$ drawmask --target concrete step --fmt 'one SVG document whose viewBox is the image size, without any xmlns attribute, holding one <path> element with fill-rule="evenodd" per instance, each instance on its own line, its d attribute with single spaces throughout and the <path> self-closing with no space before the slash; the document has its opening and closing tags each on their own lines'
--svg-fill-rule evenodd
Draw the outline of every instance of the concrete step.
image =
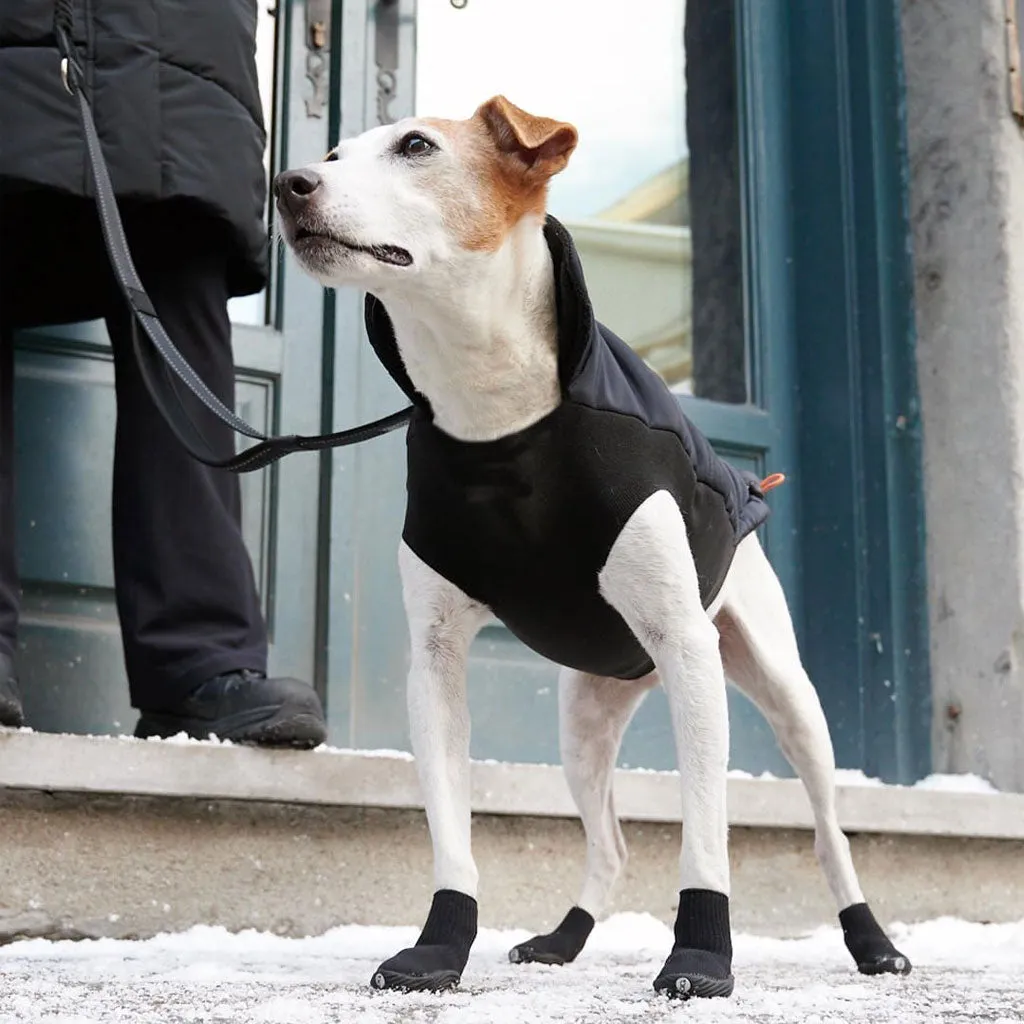
<svg viewBox="0 0 1024 1024">
<path fill-rule="evenodd" d="M 419 924 L 431 899 L 430 848 L 413 762 L 402 753 L 260 751 L 226 744 L 62 736 L 0 731 L 0 941 L 37 935 L 55 937 L 146 936 L 199 923 L 266 930 L 292 936 L 318 934 L 337 924 Z M 985 922 L 1024 919 L 1024 796 L 843 784 L 838 803 L 865 889 L 881 920 L 918 921 L 948 914 Z M 552 927 L 574 900 L 583 868 L 584 842 L 559 768 L 475 762 L 473 766 L 474 849 L 481 870 L 481 923 L 495 927 Z M 799 784 L 788 780 L 729 779 L 734 922 L 738 929 L 761 934 L 795 935 L 834 920 L 834 909 L 814 858 L 809 807 Z M 678 779 L 673 773 L 621 771 L 615 789 L 632 855 L 614 909 L 650 912 L 670 923 L 674 916 L 679 832 Z"/>
</svg>

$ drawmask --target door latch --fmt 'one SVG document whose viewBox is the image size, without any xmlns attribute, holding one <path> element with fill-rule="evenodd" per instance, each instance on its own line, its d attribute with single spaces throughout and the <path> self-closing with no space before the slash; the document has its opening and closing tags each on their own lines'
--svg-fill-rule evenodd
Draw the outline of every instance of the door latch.
<svg viewBox="0 0 1024 1024">
<path fill-rule="evenodd" d="M 307 117 L 322 118 L 327 102 L 327 93 L 329 81 L 329 54 L 331 34 L 331 0 L 306 0 L 306 75 L 312 84 L 312 95 L 306 98 Z"/>
</svg>

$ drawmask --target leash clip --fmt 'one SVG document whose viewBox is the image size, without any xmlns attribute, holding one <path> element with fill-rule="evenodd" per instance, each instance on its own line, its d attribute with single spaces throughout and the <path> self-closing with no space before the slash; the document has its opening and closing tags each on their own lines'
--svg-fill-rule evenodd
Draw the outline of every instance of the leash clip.
<svg viewBox="0 0 1024 1024">
<path fill-rule="evenodd" d="M 72 58 L 66 56 L 61 58 L 60 70 L 61 80 L 65 89 L 70 96 L 74 96 L 81 87 L 82 74 L 81 69 L 77 62 Z"/>
<path fill-rule="evenodd" d="M 60 76 L 64 89 L 70 96 L 74 96 L 77 90 L 81 88 L 82 70 L 77 59 L 77 52 L 71 40 L 69 22 L 67 28 L 59 19 L 55 24 L 55 32 L 58 49 L 61 55 L 60 68 Z"/>
<path fill-rule="evenodd" d="M 74 96 L 81 87 L 82 73 L 80 66 L 75 59 L 66 56 L 61 58 L 60 71 L 62 83 L 65 89 L 70 96 Z"/>
</svg>

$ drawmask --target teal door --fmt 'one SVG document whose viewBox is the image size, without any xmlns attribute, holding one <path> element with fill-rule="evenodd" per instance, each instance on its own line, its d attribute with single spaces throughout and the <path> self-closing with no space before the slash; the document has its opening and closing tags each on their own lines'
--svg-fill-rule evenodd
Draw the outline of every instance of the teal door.
<svg viewBox="0 0 1024 1024">
<path fill-rule="evenodd" d="M 702 29 L 700 62 L 684 49 L 684 0 L 658 0 L 640 12 L 596 11 L 586 0 L 448 3 L 344 3 L 353 36 L 342 39 L 340 131 L 343 137 L 378 123 L 382 82 L 395 88 L 386 97 L 389 114 L 467 117 L 478 103 L 499 91 L 530 111 L 576 123 L 582 140 L 567 170 L 553 182 L 549 207 L 576 237 L 598 317 L 637 349 L 664 377 L 688 413 L 727 457 L 761 475 L 778 470 L 796 476 L 791 389 L 779 385 L 787 376 L 785 280 L 756 254 L 770 250 L 781 225 L 771 202 L 773 154 L 762 141 L 774 99 L 750 85 L 777 39 L 734 10 Z M 403 439 L 394 437 L 334 456 L 331 517 L 342 546 L 332 552 L 329 701 L 334 740 L 357 747 L 407 747 L 404 717 L 407 644 L 395 558 L 404 507 Z M 474 756 L 512 761 L 558 762 L 556 670 L 497 625 L 485 629 L 473 648 L 470 673 Z M 338 292 L 335 341 L 336 407 L 349 410 L 344 419 L 372 417 L 396 407 L 403 399 L 363 343 L 359 296 Z M 655 692 L 640 711 L 624 743 L 622 763 L 653 768 L 674 767 L 675 757 L 664 696 Z M 787 770 L 760 718 L 737 693 L 733 698 L 733 765 L 748 770 Z M 775 513 L 763 539 L 796 603 L 793 494 L 784 488 L 771 495 Z M 699 136 L 699 149 L 687 139 L 688 123 Z"/>
<path fill-rule="evenodd" d="M 786 590 L 807 664 L 824 702 L 841 764 L 904 783 L 928 772 L 930 720 L 920 436 L 915 378 L 898 0 L 652 0 L 641 9 L 600 8 L 581 0 L 280 0 L 274 16 L 261 3 L 259 54 L 273 170 L 316 160 L 338 139 L 412 112 L 467 117 L 479 101 L 499 91 L 528 109 L 576 122 L 582 145 L 552 190 L 551 207 L 576 236 L 599 317 L 648 358 L 721 453 L 759 474 L 783 471 L 789 480 L 769 498 L 774 514 L 761 536 Z M 407 748 L 404 690 L 408 648 L 395 556 L 404 510 L 404 441 L 400 433 L 324 456 L 298 455 L 243 481 L 245 529 L 271 627 L 271 669 L 314 680 L 326 699 L 333 743 L 362 748 Z M 109 352 L 96 324 L 24 334 L 18 341 L 19 550 L 26 598 L 20 662 L 30 719 L 37 728 L 114 733 L 131 729 L 113 601 L 109 543 L 110 464 L 115 410 Z M 364 342 L 361 295 L 349 290 L 325 293 L 296 270 L 277 244 L 269 292 L 234 306 L 239 411 L 257 425 L 293 433 L 335 429 L 391 412 L 405 403 Z M 471 664 L 475 756 L 518 761 L 557 761 L 555 670 L 494 626 L 478 638 Z M 658 769 L 675 764 L 664 700 L 654 693 L 627 734 L 622 763 Z M 732 765 L 789 774 L 761 717 L 734 693 Z"/>
<path fill-rule="evenodd" d="M 115 409 L 112 363 L 102 324 L 85 324 L 25 333 L 18 338 L 16 408 L 18 495 L 18 546 L 24 593 L 19 662 L 29 723 L 40 730 L 103 733 L 131 732 L 136 714 L 129 708 L 114 603 L 110 543 L 110 495 Z M 305 454 L 243 479 L 244 529 L 271 628 L 271 670 L 313 680 L 317 671 L 317 610 L 319 458 Z M 285 262 L 275 261 L 273 279 L 267 294 L 233 302 L 234 346 L 238 368 L 238 412 L 259 428 L 313 434 L 321 429 L 322 334 L 326 301 L 321 289 Z M 282 5 L 276 18 L 260 3 L 258 57 L 267 123 L 274 126 L 267 164 L 271 169 L 317 159 L 328 147 L 328 110 L 319 111 L 314 92 L 315 71 L 321 62 L 326 70 L 321 88 L 326 98 L 330 54 L 311 47 L 305 4 Z"/>
</svg>

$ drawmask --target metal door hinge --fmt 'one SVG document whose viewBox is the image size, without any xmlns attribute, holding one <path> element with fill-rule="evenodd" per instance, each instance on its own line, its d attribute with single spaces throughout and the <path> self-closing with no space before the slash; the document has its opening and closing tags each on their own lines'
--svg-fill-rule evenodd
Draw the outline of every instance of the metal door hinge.
<svg viewBox="0 0 1024 1024">
<path fill-rule="evenodd" d="M 306 0 L 306 74 L 312 85 L 312 95 L 306 98 L 307 117 L 322 118 L 327 102 L 327 91 L 329 83 L 329 56 L 331 33 L 331 0 Z"/>
</svg>

